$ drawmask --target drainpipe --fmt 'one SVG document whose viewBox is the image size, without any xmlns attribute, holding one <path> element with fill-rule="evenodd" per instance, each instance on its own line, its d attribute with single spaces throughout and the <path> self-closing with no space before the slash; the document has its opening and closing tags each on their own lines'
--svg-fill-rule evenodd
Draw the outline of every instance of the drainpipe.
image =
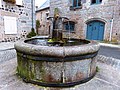
<svg viewBox="0 0 120 90">
<path fill-rule="evenodd" d="M 32 29 L 33 27 L 33 0 L 31 0 L 31 4 L 32 10 Z"/>
<path fill-rule="evenodd" d="M 112 17 L 111 23 L 110 34 L 109 42 L 110 41 L 111 42 L 112 41 L 112 37 L 113 27 L 113 19 Z"/>
<path fill-rule="evenodd" d="M 114 16 L 115 10 L 114 12 L 115 8 L 114 6 L 113 9 L 112 18 L 110 22 L 111 22 L 110 33 L 109 41 L 111 42 L 112 40 L 112 36 L 113 28 Z"/>
<path fill-rule="evenodd" d="M 119 4 L 119 0 L 116 0 L 116 5 L 115 3 L 116 7 L 113 7 L 113 12 L 111 22 L 110 35 L 109 41 L 112 41 L 112 37 L 113 27 L 114 17 L 115 13 L 115 9 L 118 8 Z"/>
</svg>

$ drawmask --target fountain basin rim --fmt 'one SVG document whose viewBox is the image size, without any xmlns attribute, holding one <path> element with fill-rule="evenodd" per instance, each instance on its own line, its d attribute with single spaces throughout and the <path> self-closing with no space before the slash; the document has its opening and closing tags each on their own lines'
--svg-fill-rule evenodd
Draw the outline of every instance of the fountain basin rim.
<svg viewBox="0 0 120 90">
<path fill-rule="evenodd" d="M 16 42 L 14 46 L 16 50 L 16 51 L 21 52 L 28 55 L 43 56 L 59 57 L 65 58 L 64 57 L 74 56 L 85 55 L 90 53 L 94 53 L 98 51 L 100 46 L 98 42 L 94 41 L 90 41 L 90 42 L 91 43 L 82 45 L 68 46 L 57 47 L 53 46 L 43 46 L 30 44 L 26 43 L 23 41 L 20 41 Z"/>
</svg>

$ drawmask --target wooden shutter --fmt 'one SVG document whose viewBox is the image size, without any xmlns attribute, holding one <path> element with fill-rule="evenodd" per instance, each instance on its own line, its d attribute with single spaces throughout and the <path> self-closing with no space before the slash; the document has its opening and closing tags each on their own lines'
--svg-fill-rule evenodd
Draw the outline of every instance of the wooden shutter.
<svg viewBox="0 0 120 90">
<path fill-rule="evenodd" d="M 4 16 L 4 24 L 5 30 L 5 34 L 17 34 L 17 26 L 16 17 L 14 17 Z"/>
<path fill-rule="evenodd" d="M 16 0 L 16 5 L 21 5 L 22 7 L 23 3 L 23 0 Z"/>
</svg>

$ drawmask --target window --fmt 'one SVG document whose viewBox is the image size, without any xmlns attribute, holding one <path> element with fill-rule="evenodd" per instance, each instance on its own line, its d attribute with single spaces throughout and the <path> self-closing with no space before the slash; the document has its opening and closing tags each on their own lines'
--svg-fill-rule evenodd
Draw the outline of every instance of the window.
<svg viewBox="0 0 120 90">
<path fill-rule="evenodd" d="M 49 16 L 49 13 L 46 13 L 46 18 L 50 17 Z"/>
<path fill-rule="evenodd" d="M 48 21 L 49 13 L 46 13 L 46 19 L 48 23 Z"/>
<path fill-rule="evenodd" d="M 4 24 L 5 30 L 5 34 L 17 34 L 17 26 L 16 17 L 4 16 Z"/>
<path fill-rule="evenodd" d="M 22 6 L 23 4 L 23 0 L 16 0 L 16 5 L 18 5 Z"/>
<path fill-rule="evenodd" d="M 73 7 L 80 7 L 81 5 L 81 0 L 72 0 L 73 4 Z"/>
<path fill-rule="evenodd" d="M 41 17 L 40 18 L 42 22 L 42 11 L 41 13 Z"/>
<path fill-rule="evenodd" d="M 103 0 L 91 0 L 91 4 L 100 4 L 102 1 Z"/>
<path fill-rule="evenodd" d="M 71 30 L 69 31 L 74 31 L 75 23 L 71 21 L 67 22 L 65 22 L 64 25 L 64 29 L 68 31 Z"/>
</svg>

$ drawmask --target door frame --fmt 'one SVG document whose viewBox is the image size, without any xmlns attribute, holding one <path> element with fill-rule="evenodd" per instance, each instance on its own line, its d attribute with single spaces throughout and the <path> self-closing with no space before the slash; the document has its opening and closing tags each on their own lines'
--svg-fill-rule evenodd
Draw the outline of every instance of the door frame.
<svg viewBox="0 0 120 90">
<path fill-rule="evenodd" d="M 87 24 L 87 31 L 86 38 L 92 40 L 101 40 L 101 42 L 104 38 L 104 31 L 105 23 L 102 22 L 97 20 L 98 21 L 94 20 L 96 21 L 92 21 L 88 23 Z M 97 28 L 95 31 L 94 28 Z M 91 27 L 88 26 L 91 25 Z M 101 27 L 101 25 L 102 25 L 102 26 Z M 91 34 L 93 35 L 90 35 Z"/>
<path fill-rule="evenodd" d="M 106 20 L 99 18 L 93 18 L 86 20 L 84 26 L 84 36 L 86 37 L 84 37 L 86 40 L 87 32 L 87 27 L 88 23 L 95 21 L 97 21 L 101 22 L 105 24 L 104 26 L 104 30 L 103 41 L 105 38 L 106 26 L 107 20 Z"/>
</svg>

